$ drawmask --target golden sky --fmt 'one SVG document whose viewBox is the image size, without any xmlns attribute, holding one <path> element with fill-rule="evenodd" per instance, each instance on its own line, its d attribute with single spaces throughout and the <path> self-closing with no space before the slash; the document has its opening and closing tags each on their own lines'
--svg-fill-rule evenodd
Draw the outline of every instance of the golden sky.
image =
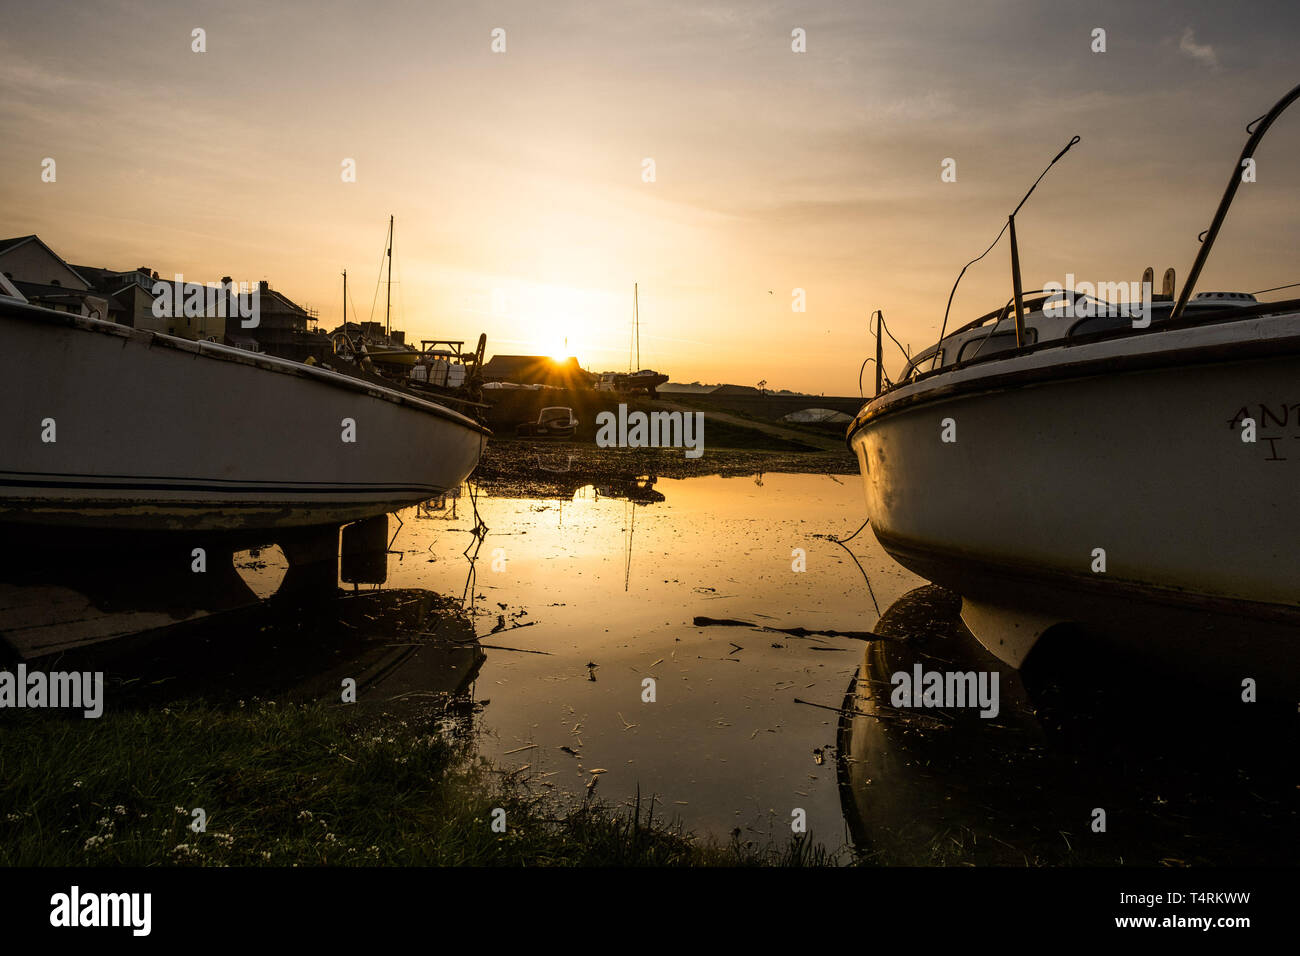
<svg viewBox="0 0 1300 956">
<path fill-rule="evenodd" d="M 703 2 L 230 2 L 40 4 L 6 10 L 0 44 L 0 234 L 37 233 L 70 262 L 125 269 L 143 265 L 196 280 L 265 280 L 333 325 L 341 318 L 341 270 L 363 319 L 370 316 L 389 214 L 396 216 L 394 318 L 409 338 L 488 336 L 488 354 L 571 351 L 590 370 L 627 369 L 633 282 L 640 286 L 641 362 L 681 381 L 755 383 L 825 394 L 855 394 L 860 361 L 873 349 L 865 319 L 877 307 L 913 352 L 933 343 L 956 272 L 987 245 L 1045 163 L 1076 133 L 1083 141 L 1053 170 L 1017 220 L 1026 283 L 1138 280 L 1145 265 L 1186 273 L 1251 121 L 1300 80 L 1295 4 L 1000 2 Z M 1282 118 L 1258 155 L 1258 182 L 1242 189 L 1199 288 L 1254 290 L 1297 280 L 1300 114 Z M 1001 305 L 1010 294 L 1005 243 L 969 273 L 954 305 L 954 324 Z M 56 159 L 57 182 L 41 182 L 43 158 Z M 956 160 L 957 182 L 940 181 L 943 159 Z M 1094 28 L 1106 29 L 1106 53 L 1092 52 Z M 806 31 L 806 53 L 792 52 L 792 30 Z M 192 52 L 194 28 L 206 31 L 206 53 Z M 342 162 L 356 160 L 356 182 L 342 182 Z M 495 28 L 505 30 L 505 52 L 491 51 Z M 805 290 L 806 312 L 792 311 L 795 289 Z M 655 181 L 643 182 L 643 160 L 654 160 Z"/>
</svg>

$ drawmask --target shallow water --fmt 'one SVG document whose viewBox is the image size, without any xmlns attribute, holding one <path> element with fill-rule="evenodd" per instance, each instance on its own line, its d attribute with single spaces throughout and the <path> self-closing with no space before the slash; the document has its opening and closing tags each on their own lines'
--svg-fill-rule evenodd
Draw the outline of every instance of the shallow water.
<svg viewBox="0 0 1300 956">
<path fill-rule="evenodd" d="M 799 810 L 813 839 L 848 860 L 849 826 L 859 846 L 892 862 L 1168 864 L 1287 860 L 1296 821 L 1287 752 L 1276 747 L 1276 719 L 1101 654 L 1076 640 L 1061 672 L 1028 682 L 981 650 L 957 618 L 960 599 L 900 568 L 864 529 L 844 548 L 830 538 L 854 535 L 865 514 L 859 478 L 852 476 L 777 474 L 584 484 L 559 463 L 544 488 L 454 495 L 344 530 L 340 576 L 326 562 L 306 592 L 279 583 L 287 564 L 277 547 L 236 554 L 235 571 L 203 581 L 171 559 L 117 569 L 69 549 L 34 563 L 22 551 L 0 586 L 0 635 L 15 639 L 14 621 L 33 621 L 32 632 L 122 634 L 145 628 L 137 650 L 109 651 L 108 681 L 114 700 L 203 697 L 337 700 L 341 678 L 356 678 L 361 703 L 389 711 L 423 707 L 466 686 L 478 707 L 458 709 L 484 757 L 571 801 L 593 794 L 616 805 L 655 799 L 655 816 L 675 818 L 697 834 L 784 845 Z M 1004 698 L 997 720 L 953 713 L 891 711 L 890 678 L 915 666 L 1000 674 Z M 1089 815 L 1100 806 L 1112 814 L 1109 838 L 1092 832 Z M 765 628 L 695 624 L 696 618 L 745 622 Z M 851 688 L 853 713 L 841 728 L 840 711 Z M 883 638 L 870 644 L 845 633 L 870 631 Z"/>
<path fill-rule="evenodd" d="M 842 547 L 817 535 L 848 536 L 861 524 L 864 509 L 857 479 L 814 475 L 767 474 L 760 479 L 707 477 L 656 482 L 662 501 L 638 505 L 585 485 L 570 500 L 478 497 L 477 512 L 489 530 L 477 555 L 474 610 L 479 634 L 487 634 L 502 615 L 507 625 L 530 624 L 484 637 L 482 643 L 546 654 L 488 649 L 474 695 L 491 701 L 482 715 L 482 751 L 504 768 L 521 767 L 561 791 L 581 795 L 598 768 L 597 794 L 615 802 L 655 794 L 665 810 L 695 830 L 726 838 L 738 826 L 747 838 L 786 837 L 795 807 L 805 810 L 811 834 L 833 847 L 845 839 L 834 765 L 836 713 L 795 703 L 795 697 L 837 708 L 862 657 L 863 642 L 839 637 L 798 637 L 737 627 L 694 627 L 696 616 L 816 630 L 868 630 L 878 618 L 861 573 Z M 441 512 L 403 511 L 388 563 L 388 587 L 422 587 L 453 595 L 463 593 L 475 511 L 467 494 Z M 921 581 L 891 562 L 868 532 L 850 544 L 868 572 L 881 608 Z M 793 571 L 794 548 L 806 551 L 806 571 Z M 643 702 L 643 680 L 656 681 L 654 703 Z"/>
</svg>

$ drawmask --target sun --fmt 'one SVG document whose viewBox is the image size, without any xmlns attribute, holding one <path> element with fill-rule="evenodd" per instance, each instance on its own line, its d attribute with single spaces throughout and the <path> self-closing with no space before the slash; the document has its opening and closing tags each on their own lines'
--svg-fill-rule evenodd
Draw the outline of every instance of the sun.
<svg viewBox="0 0 1300 956">
<path fill-rule="evenodd" d="M 561 334 L 557 336 L 551 335 L 547 337 L 544 351 L 556 364 L 565 362 L 574 353 L 569 345 L 567 337 Z"/>
<path fill-rule="evenodd" d="M 517 292 L 515 313 L 520 331 L 527 330 L 527 337 L 536 354 L 548 356 L 558 364 L 575 357 L 583 364 L 590 360 L 590 352 L 601 338 L 611 312 L 600 290 L 590 290 L 561 285 L 537 285 L 525 286 Z"/>
</svg>

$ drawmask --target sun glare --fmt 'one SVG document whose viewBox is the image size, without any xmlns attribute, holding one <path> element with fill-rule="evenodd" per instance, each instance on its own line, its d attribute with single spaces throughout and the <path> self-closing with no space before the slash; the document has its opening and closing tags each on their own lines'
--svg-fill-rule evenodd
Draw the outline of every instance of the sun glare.
<svg viewBox="0 0 1300 956">
<path fill-rule="evenodd" d="M 592 361 L 592 349 L 599 349 L 600 331 L 610 318 L 602 313 L 607 310 L 602 293 L 563 286 L 535 286 L 523 295 L 519 305 L 519 314 L 539 352 L 561 363 L 574 355 L 583 365 Z"/>
</svg>

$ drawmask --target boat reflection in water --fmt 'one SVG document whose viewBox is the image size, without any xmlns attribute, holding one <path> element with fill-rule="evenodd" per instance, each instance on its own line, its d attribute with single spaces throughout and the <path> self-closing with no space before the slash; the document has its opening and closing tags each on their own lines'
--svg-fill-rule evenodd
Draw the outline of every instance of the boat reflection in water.
<svg viewBox="0 0 1300 956">
<path fill-rule="evenodd" d="M 33 662 L 57 658 L 63 668 L 78 662 L 104 669 L 119 701 L 156 684 L 165 684 L 164 694 L 338 701 L 344 678 L 356 680 L 358 704 L 427 708 L 431 702 L 470 703 L 473 683 L 485 657 L 459 599 L 414 587 L 386 588 L 390 550 L 403 525 L 397 514 L 368 518 L 333 530 L 334 549 L 319 560 L 290 562 L 277 545 L 234 550 L 239 541 L 208 538 L 203 572 L 196 574 L 189 544 L 169 535 L 149 538 L 100 535 L 76 547 L 64 539 L 27 537 L 20 546 L 7 547 L 0 568 L 0 650 L 8 658 Z M 472 574 L 474 553 L 466 554 L 466 571 Z M 319 543 L 328 529 L 313 529 Z"/>
<path fill-rule="evenodd" d="M 1276 739 L 1279 714 L 1257 705 L 1215 705 L 1206 694 L 1190 703 L 1183 688 L 1131 661 L 1098 653 L 1081 633 L 1046 633 L 1031 665 L 1020 671 L 998 660 L 973 637 L 960 620 L 961 597 L 932 584 L 909 591 L 885 612 L 845 697 L 838 733 L 840 789 L 845 816 L 859 851 L 893 862 L 1013 865 L 1042 864 L 1149 865 L 1290 863 L 1294 848 L 1277 834 L 1293 831 L 1291 762 Z M 996 716 L 981 716 L 980 706 L 902 706 L 900 674 L 913 675 L 921 672 L 972 673 L 997 689 Z"/>
</svg>

